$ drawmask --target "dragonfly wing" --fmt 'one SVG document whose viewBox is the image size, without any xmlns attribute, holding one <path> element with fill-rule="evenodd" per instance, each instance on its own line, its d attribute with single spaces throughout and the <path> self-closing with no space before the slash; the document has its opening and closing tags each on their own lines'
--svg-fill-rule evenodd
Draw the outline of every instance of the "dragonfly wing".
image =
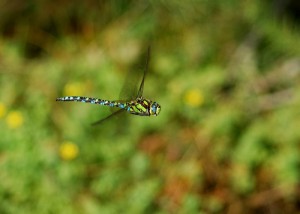
<svg viewBox="0 0 300 214">
<path fill-rule="evenodd" d="M 134 100 L 137 98 L 142 96 L 143 94 L 144 83 L 145 81 L 146 75 L 148 71 L 148 67 L 150 56 L 150 47 L 148 47 L 148 49 L 146 59 L 146 65 L 143 70 L 139 69 L 129 72 L 128 73 L 126 77 L 122 88 L 120 94 L 119 98 L 122 100 L 131 101 L 129 100 Z M 133 66 L 136 67 L 138 66 Z M 142 79 L 141 77 L 142 75 Z"/>
<path fill-rule="evenodd" d="M 150 46 L 149 46 L 147 51 L 146 64 L 144 68 L 143 75 L 142 79 L 140 83 L 139 88 L 137 87 L 139 79 L 140 79 L 141 72 L 129 72 L 127 75 L 120 94 L 120 98 L 123 99 L 117 102 L 123 103 L 127 101 L 134 100 L 137 98 L 142 97 L 143 93 L 144 84 L 147 72 L 148 72 L 148 68 L 150 57 Z M 102 119 L 93 123 L 92 125 L 97 125 L 109 119 L 126 111 L 126 110 L 122 108 L 122 109 L 115 110 L 115 108 L 112 108 L 113 113 Z"/>
<path fill-rule="evenodd" d="M 136 99 L 136 97 L 138 89 L 137 87 L 138 83 L 138 79 L 132 75 L 132 71 L 130 76 L 129 73 L 126 78 L 120 93 L 119 95 L 119 99 L 121 100 L 128 101 Z"/>
<path fill-rule="evenodd" d="M 143 93 L 145 78 L 148 71 L 148 69 L 150 58 L 150 52 L 151 50 L 149 45 L 147 52 L 146 64 L 145 66 L 142 80 L 137 94 L 137 97 L 142 97 Z"/>
<path fill-rule="evenodd" d="M 95 122 L 90 125 L 94 125 L 92 126 L 97 125 L 98 125 L 106 120 L 119 114 L 125 111 L 125 109 L 120 109 L 118 110 L 104 118 Z"/>
</svg>

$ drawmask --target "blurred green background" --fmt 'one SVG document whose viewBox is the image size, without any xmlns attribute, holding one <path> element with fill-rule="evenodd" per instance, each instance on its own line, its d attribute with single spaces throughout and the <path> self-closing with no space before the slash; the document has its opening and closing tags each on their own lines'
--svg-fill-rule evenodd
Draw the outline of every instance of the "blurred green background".
<svg viewBox="0 0 300 214">
<path fill-rule="evenodd" d="M 76 0 L 70 1 L 2 0 L 0 7 L 0 213 L 80 213 L 84 214 L 105 213 L 295 213 L 300 207 L 300 53 L 299 20 L 293 11 L 299 6 L 288 1 L 189 0 L 185 1 L 84 1 Z M 145 62 L 145 54 L 149 44 L 152 48 L 150 68 L 145 84 L 144 96 L 161 104 L 162 110 L 158 117 L 141 117 L 130 115 L 113 119 L 95 127 L 89 125 L 110 113 L 108 107 L 79 103 L 61 103 L 55 101 L 56 97 L 71 95 L 80 95 L 113 100 L 118 98 L 128 73 L 143 69 Z"/>
</svg>

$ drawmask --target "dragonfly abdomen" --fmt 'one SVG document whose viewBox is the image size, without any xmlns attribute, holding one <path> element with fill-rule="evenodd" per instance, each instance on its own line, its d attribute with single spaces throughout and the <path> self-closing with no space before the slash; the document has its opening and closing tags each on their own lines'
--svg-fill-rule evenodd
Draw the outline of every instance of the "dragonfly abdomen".
<svg viewBox="0 0 300 214">
<path fill-rule="evenodd" d="M 126 103 L 123 103 L 116 101 L 103 100 L 98 98 L 94 98 L 78 96 L 67 96 L 65 97 L 57 98 L 56 101 L 70 101 L 79 102 L 95 104 L 108 106 L 113 107 L 125 108 L 127 106 Z"/>
</svg>

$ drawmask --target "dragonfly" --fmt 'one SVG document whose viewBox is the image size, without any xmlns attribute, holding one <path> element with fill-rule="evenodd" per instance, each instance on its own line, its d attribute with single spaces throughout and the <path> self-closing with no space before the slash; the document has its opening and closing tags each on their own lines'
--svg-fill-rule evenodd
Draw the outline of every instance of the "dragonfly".
<svg viewBox="0 0 300 214">
<path fill-rule="evenodd" d="M 56 101 L 65 101 L 80 102 L 87 103 L 96 104 L 104 106 L 114 107 L 118 109 L 111 114 L 104 118 L 92 123 L 92 125 L 96 125 L 101 123 L 123 112 L 127 112 L 133 115 L 144 116 L 157 116 L 161 110 L 161 106 L 156 102 L 149 99 L 144 98 L 143 95 L 145 80 L 148 70 L 150 58 L 150 47 L 148 47 L 147 53 L 146 64 L 144 69 L 143 74 L 137 93 L 133 92 L 132 99 L 130 100 L 116 100 L 112 101 L 98 98 L 94 98 L 81 96 L 68 96 L 56 98 Z M 126 87 L 126 81 L 125 83 L 125 89 Z"/>
</svg>

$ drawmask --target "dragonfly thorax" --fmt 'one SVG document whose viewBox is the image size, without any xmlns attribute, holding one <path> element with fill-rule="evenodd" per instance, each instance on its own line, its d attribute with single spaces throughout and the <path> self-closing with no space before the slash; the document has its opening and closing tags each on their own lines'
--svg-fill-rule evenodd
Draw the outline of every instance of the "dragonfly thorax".
<svg viewBox="0 0 300 214">
<path fill-rule="evenodd" d="M 157 116 L 160 112 L 161 107 L 160 106 L 157 102 L 154 102 L 150 100 L 140 97 L 135 100 L 130 102 L 127 104 L 129 113 L 136 115 L 145 116 L 153 116 L 151 115 Z"/>
</svg>

